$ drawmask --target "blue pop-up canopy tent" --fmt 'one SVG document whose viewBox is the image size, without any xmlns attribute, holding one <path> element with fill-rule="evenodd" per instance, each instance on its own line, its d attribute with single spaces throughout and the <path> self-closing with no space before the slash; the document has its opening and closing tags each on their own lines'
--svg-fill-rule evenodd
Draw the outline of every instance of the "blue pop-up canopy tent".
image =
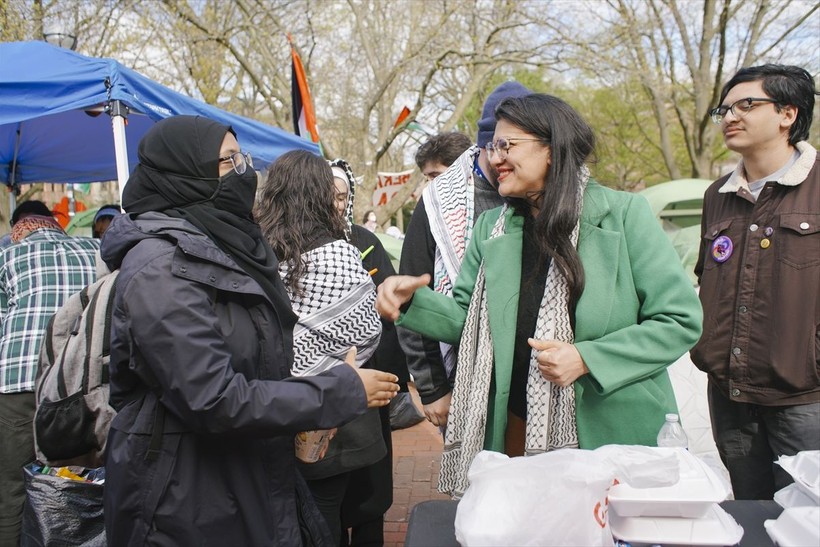
<svg viewBox="0 0 820 547">
<path fill-rule="evenodd" d="M 137 163 L 136 147 L 147 130 L 158 120 L 177 114 L 202 115 L 232 126 L 237 134 L 242 149 L 252 154 L 255 168 L 262 169 L 287 150 L 304 149 L 319 153 L 318 147 L 309 141 L 274 127 L 230 113 L 171 90 L 110 59 L 92 58 L 42 42 L 0 43 L 0 181 L 8 185 L 33 182 L 78 183 L 119 180 L 121 192 L 132 167 Z"/>
</svg>

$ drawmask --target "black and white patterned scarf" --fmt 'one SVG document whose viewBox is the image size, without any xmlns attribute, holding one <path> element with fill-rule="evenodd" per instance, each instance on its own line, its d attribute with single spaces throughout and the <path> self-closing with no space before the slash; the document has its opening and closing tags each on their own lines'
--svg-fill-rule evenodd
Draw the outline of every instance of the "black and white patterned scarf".
<svg viewBox="0 0 820 547">
<path fill-rule="evenodd" d="M 482 260 L 471 299 L 459 347 L 455 381 L 445 437 L 438 488 L 442 492 L 449 493 L 456 499 L 461 498 L 469 484 L 467 473 L 473 460 L 484 446 L 494 356 L 492 337 L 489 326 L 485 280 L 485 266 Z M 560 387 L 544 379 L 537 366 L 537 351 L 532 349 L 527 384 L 527 411 L 525 452 L 527 456 L 563 448 L 578 448 L 578 442 L 576 422 L 574 386 Z M 568 343 L 575 342 L 568 312 L 569 288 L 565 278 L 555 264 L 551 260 L 533 338 L 541 340 L 557 340 Z M 504 234 L 508 206 L 505 205 L 491 232 L 490 240 Z M 584 167 L 579 187 L 582 197 L 590 174 Z M 580 225 L 580 210 L 579 219 L 571 235 L 572 244 L 577 247 Z"/>
<path fill-rule="evenodd" d="M 375 309 L 375 287 L 370 276 L 362 265 L 359 251 L 350 244 L 340 240 L 335 240 L 302 254 L 307 266 L 299 282 L 304 291 L 301 297 L 289 291 L 293 310 L 299 317 L 293 333 L 294 363 L 291 370 L 294 376 L 316 375 L 343 362 L 347 351 L 353 346 L 357 347 L 356 365 L 360 366 L 368 360 L 377 348 L 381 334 L 381 323 Z M 290 264 L 284 262 L 278 267 L 287 288 Z"/>
<path fill-rule="evenodd" d="M 451 297 L 454 281 L 458 276 L 467 246 L 471 238 L 475 217 L 473 166 L 479 151 L 478 146 L 472 146 L 467 150 L 443 173 L 425 188 L 423 196 L 431 233 L 436 243 L 433 278 L 433 290 Z M 440 346 L 447 376 L 451 378 L 456 365 L 456 348 L 441 341 Z"/>
</svg>

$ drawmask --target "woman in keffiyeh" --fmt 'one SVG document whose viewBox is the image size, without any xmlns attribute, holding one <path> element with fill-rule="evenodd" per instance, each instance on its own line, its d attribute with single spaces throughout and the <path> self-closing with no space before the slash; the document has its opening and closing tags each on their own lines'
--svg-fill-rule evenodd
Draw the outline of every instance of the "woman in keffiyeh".
<svg viewBox="0 0 820 547">
<path fill-rule="evenodd" d="M 357 349 L 356 362 L 359 367 L 373 355 L 380 341 L 381 323 L 375 309 L 375 287 L 368 272 L 363 266 L 360 251 L 346 241 L 346 223 L 336 209 L 333 177 L 330 165 L 321 157 L 305 151 L 293 151 L 282 155 L 270 168 L 255 216 L 280 261 L 279 271 L 298 318 L 294 331 L 294 364 L 291 372 L 296 376 L 314 375 L 343 363 L 347 352 L 352 346 Z M 373 464 L 383 458 L 387 451 L 382 435 L 378 411 L 372 411 L 341 427 L 331 442 L 325 457 L 316 463 L 300 465 L 301 470 L 338 546 L 341 531 L 341 503 L 348 487 L 350 471 Z"/>
<path fill-rule="evenodd" d="M 484 448 L 513 456 L 534 454 L 561 448 L 593 448 L 610 443 L 653 445 L 666 413 L 678 411 L 666 368 L 699 339 L 702 309 L 671 244 L 642 196 L 607 189 L 592 180 L 585 164 L 594 152 L 594 135 L 583 119 L 566 102 L 547 94 L 505 99 L 496 109 L 497 126 L 487 149 L 505 205 L 479 217 L 451 298 L 428 289 L 429 277 L 395 276 L 381 285 L 377 305 L 380 313 L 405 327 L 444 342 L 460 344 L 438 488 L 459 497 L 468 486 L 467 471 L 475 455 Z"/>
</svg>

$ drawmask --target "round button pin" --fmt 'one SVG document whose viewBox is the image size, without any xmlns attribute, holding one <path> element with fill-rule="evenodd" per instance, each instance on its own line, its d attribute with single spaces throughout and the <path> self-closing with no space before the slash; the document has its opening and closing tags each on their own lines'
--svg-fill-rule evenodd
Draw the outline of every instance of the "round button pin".
<svg viewBox="0 0 820 547">
<path fill-rule="evenodd" d="M 766 249 L 770 247 L 771 243 L 769 239 L 765 238 L 760 241 L 760 247 L 764 249 Z"/>
<path fill-rule="evenodd" d="M 764 234 L 766 237 L 770 237 L 773 234 L 774 230 L 772 227 L 766 227 L 764 230 Z"/>
<path fill-rule="evenodd" d="M 756 224 L 751 224 L 749 228 L 750 230 L 750 231 L 754 232 L 758 230 L 759 226 Z"/>
<path fill-rule="evenodd" d="M 802 230 L 806 230 L 809 229 L 810 226 L 808 222 L 803 222 L 799 225 Z"/>
<path fill-rule="evenodd" d="M 714 240 L 711 250 L 712 257 L 717 263 L 722 263 L 729 259 L 733 251 L 733 241 L 727 236 L 720 236 Z"/>
</svg>

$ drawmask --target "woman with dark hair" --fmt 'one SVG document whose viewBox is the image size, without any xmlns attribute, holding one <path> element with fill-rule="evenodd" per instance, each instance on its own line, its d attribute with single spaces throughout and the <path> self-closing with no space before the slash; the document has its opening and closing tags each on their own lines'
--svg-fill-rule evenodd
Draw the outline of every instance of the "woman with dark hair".
<svg viewBox="0 0 820 547">
<path fill-rule="evenodd" d="M 566 102 L 549 95 L 537 94 L 504 100 L 497 108 L 495 136 L 487 148 L 505 206 L 484 213 L 478 220 L 451 299 L 427 289 L 428 277 L 396 276 L 380 286 L 377 307 L 382 315 L 405 327 L 449 343 L 460 343 L 456 377 L 445 440 L 439 489 L 460 495 L 467 486 L 466 472 L 475 455 L 483 448 L 513 455 L 533 454 L 565 447 L 594 448 L 609 443 L 654 445 L 666 413 L 677 409 L 666 368 L 695 343 L 700 335 L 701 307 L 672 246 L 642 196 L 609 190 L 590 178 L 586 163 L 594 152 L 594 134 L 582 118 Z"/>
<path fill-rule="evenodd" d="M 379 408 L 382 434 L 387 450 L 385 457 L 371 465 L 357 469 L 351 473 L 350 484 L 342 504 L 342 546 L 384 545 L 384 515 L 393 502 L 392 447 L 391 429 L 410 427 L 425 419 L 414 405 L 406 384 L 410 379 L 405 355 L 399 343 L 395 326 L 390 321 L 382 320 L 382 335 L 376 351 L 364 366 L 393 373 L 398 376 L 400 391 L 388 407 Z M 395 273 L 390 257 L 377 236 L 362 226 L 353 223 L 352 209 L 356 187 L 354 175 L 348 163 L 341 158 L 330 162 L 333 175 L 336 209 L 347 225 L 346 237 L 362 254 L 362 263 L 376 286 Z"/>
<path fill-rule="evenodd" d="M 118 269 L 111 330 L 110 402 L 118 412 L 111 425 L 106 453 L 105 517 L 108 545 L 326 545 L 330 539 L 303 480 L 296 471 L 294 437 L 299 431 L 334 428 L 365 413 L 368 407 L 386 406 L 397 388 L 394 375 L 342 365 L 312 377 L 293 378 L 289 371 L 293 362 L 292 331 L 296 319 L 278 272 L 278 261 L 251 215 L 258 180 L 249 155 L 241 151 L 232 128 L 202 117 L 178 116 L 159 121 L 144 135 L 138 150 L 139 161 L 124 190 L 123 205 L 128 214 L 113 217 L 100 251 L 109 268 Z"/>
<path fill-rule="evenodd" d="M 303 378 L 342 365 L 346 352 L 352 347 L 357 347 L 356 366 L 363 366 L 376 351 L 381 336 L 381 323 L 375 309 L 375 287 L 368 272 L 362 265 L 361 253 L 346 240 L 347 225 L 337 209 L 331 167 L 323 158 L 305 151 L 293 151 L 282 155 L 270 167 L 256 213 L 263 233 L 281 260 L 279 270 L 297 317 L 294 333 L 294 361 L 292 373 Z M 342 534 L 341 505 L 350 485 L 350 474 L 354 470 L 369 466 L 384 458 L 387 452 L 381 431 L 379 412 L 374 409 L 338 429 L 323 458 L 316 462 L 300 464 L 300 469 L 330 529 L 333 539 L 332 545 L 338 545 Z"/>
</svg>

